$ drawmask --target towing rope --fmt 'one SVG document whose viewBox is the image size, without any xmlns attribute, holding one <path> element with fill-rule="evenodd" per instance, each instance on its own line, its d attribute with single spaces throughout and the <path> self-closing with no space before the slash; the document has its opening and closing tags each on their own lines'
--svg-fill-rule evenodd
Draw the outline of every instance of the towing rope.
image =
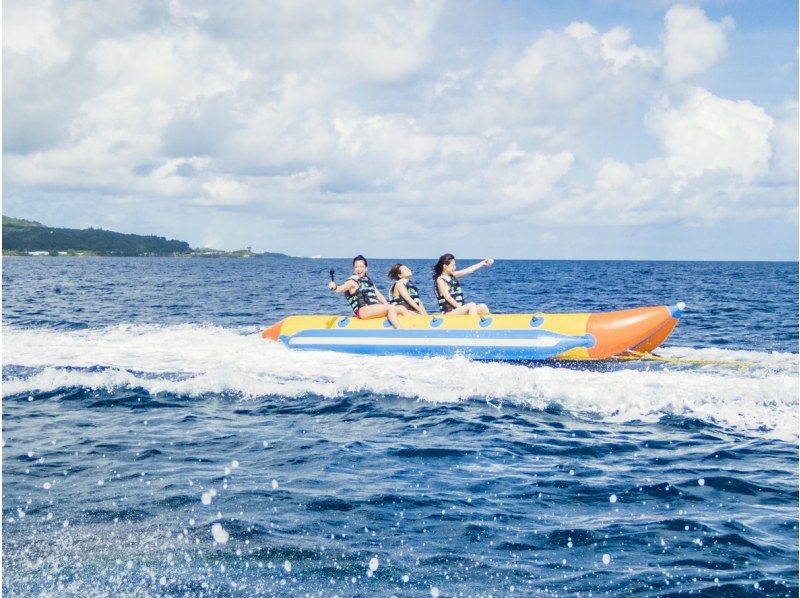
<svg viewBox="0 0 800 598">
<path fill-rule="evenodd" d="M 648 353 L 640 352 L 630 349 L 624 355 L 616 356 L 616 359 L 623 360 L 638 360 L 701 365 L 721 365 L 732 366 L 740 368 L 746 368 L 755 366 L 757 362 L 734 360 L 711 360 L 693 359 L 669 357 Z"/>
</svg>

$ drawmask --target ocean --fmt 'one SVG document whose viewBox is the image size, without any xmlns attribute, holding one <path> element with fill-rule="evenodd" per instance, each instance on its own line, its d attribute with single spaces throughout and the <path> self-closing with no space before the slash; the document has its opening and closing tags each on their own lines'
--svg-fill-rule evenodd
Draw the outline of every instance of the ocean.
<svg viewBox="0 0 800 598">
<path fill-rule="evenodd" d="M 348 313 L 343 297 L 327 291 L 328 270 L 335 267 L 340 282 L 351 272 L 348 259 L 42 258 L 3 258 L 3 592 L 8 596 L 49 595 L 357 596 L 798 595 L 798 263 L 575 261 L 499 261 L 463 280 L 467 299 L 486 303 L 496 312 L 599 311 L 686 301 L 687 311 L 655 361 L 514 364 L 438 358 L 372 357 L 320 352 L 295 352 L 259 337 L 260 329 L 292 313 Z M 430 261 L 409 260 L 429 310 L 434 309 Z M 371 260 L 369 274 L 387 291 L 386 272 L 394 260 Z"/>
</svg>

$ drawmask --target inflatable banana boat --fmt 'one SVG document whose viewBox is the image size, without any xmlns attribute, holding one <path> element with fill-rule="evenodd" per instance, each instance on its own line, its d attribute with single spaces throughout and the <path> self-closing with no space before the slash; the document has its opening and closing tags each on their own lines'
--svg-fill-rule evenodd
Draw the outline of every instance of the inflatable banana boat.
<svg viewBox="0 0 800 598">
<path fill-rule="evenodd" d="M 287 317 L 261 332 L 263 338 L 282 342 L 290 348 L 304 350 L 325 350 L 368 355 L 451 356 L 458 355 L 481 360 L 531 361 L 551 359 L 576 360 L 597 360 L 648 353 L 664 342 L 675 327 L 685 308 L 683 302 L 672 306 L 658 306 L 599 313 L 560 313 L 494 314 L 485 317 L 464 315 L 405 316 L 399 318 L 401 329 L 393 329 L 386 319 L 360 320 L 354 317 L 326 315 L 304 315 Z"/>
</svg>

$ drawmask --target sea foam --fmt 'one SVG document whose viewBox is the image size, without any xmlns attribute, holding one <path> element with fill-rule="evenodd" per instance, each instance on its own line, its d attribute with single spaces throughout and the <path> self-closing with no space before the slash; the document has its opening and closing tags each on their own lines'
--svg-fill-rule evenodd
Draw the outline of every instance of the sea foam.
<svg viewBox="0 0 800 598">
<path fill-rule="evenodd" d="M 461 357 L 442 358 L 379 357 L 290 350 L 280 344 L 261 339 L 256 329 L 230 329 L 186 324 L 174 326 L 123 325 L 107 328 L 65 332 L 48 329 L 21 329 L 9 326 L 3 328 L 4 397 L 75 387 L 106 389 L 137 386 L 153 394 L 167 392 L 194 397 L 217 393 L 235 393 L 246 399 L 267 395 L 291 397 L 313 394 L 328 398 L 361 391 L 442 403 L 473 399 L 542 409 L 556 403 L 573 413 L 615 422 L 652 421 L 669 414 L 693 417 L 727 427 L 795 442 L 798 435 L 798 358 L 797 354 L 680 347 L 661 350 L 667 362 L 638 362 L 564 367 L 557 363 L 526 365 L 492 362 L 473 362 Z M 10 365 L 26 368 L 21 374 Z"/>
</svg>

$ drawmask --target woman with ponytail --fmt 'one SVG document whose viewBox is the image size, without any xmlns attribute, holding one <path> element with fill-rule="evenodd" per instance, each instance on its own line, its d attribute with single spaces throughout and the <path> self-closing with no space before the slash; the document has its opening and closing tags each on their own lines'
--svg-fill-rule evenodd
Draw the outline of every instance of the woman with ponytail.
<svg viewBox="0 0 800 598">
<path fill-rule="evenodd" d="M 389 302 L 394 305 L 403 306 L 421 315 L 428 315 L 425 307 L 419 295 L 419 289 L 411 280 L 413 273 L 409 267 L 400 263 L 392 265 L 388 273 L 388 277 L 395 281 L 392 285 L 389 294 Z"/>
<path fill-rule="evenodd" d="M 459 278 L 468 275 L 485 266 L 492 266 L 494 259 L 488 258 L 461 270 L 456 270 L 456 263 L 454 255 L 447 253 L 440 257 L 433 269 L 434 289 L 438 300 L 440 311 L 445 314 L 453 314 L 486 315 L 490 313 L 488 307 L 484 304 L 477 304 L 473 302 L 465 303 Z"/>
</svg>

